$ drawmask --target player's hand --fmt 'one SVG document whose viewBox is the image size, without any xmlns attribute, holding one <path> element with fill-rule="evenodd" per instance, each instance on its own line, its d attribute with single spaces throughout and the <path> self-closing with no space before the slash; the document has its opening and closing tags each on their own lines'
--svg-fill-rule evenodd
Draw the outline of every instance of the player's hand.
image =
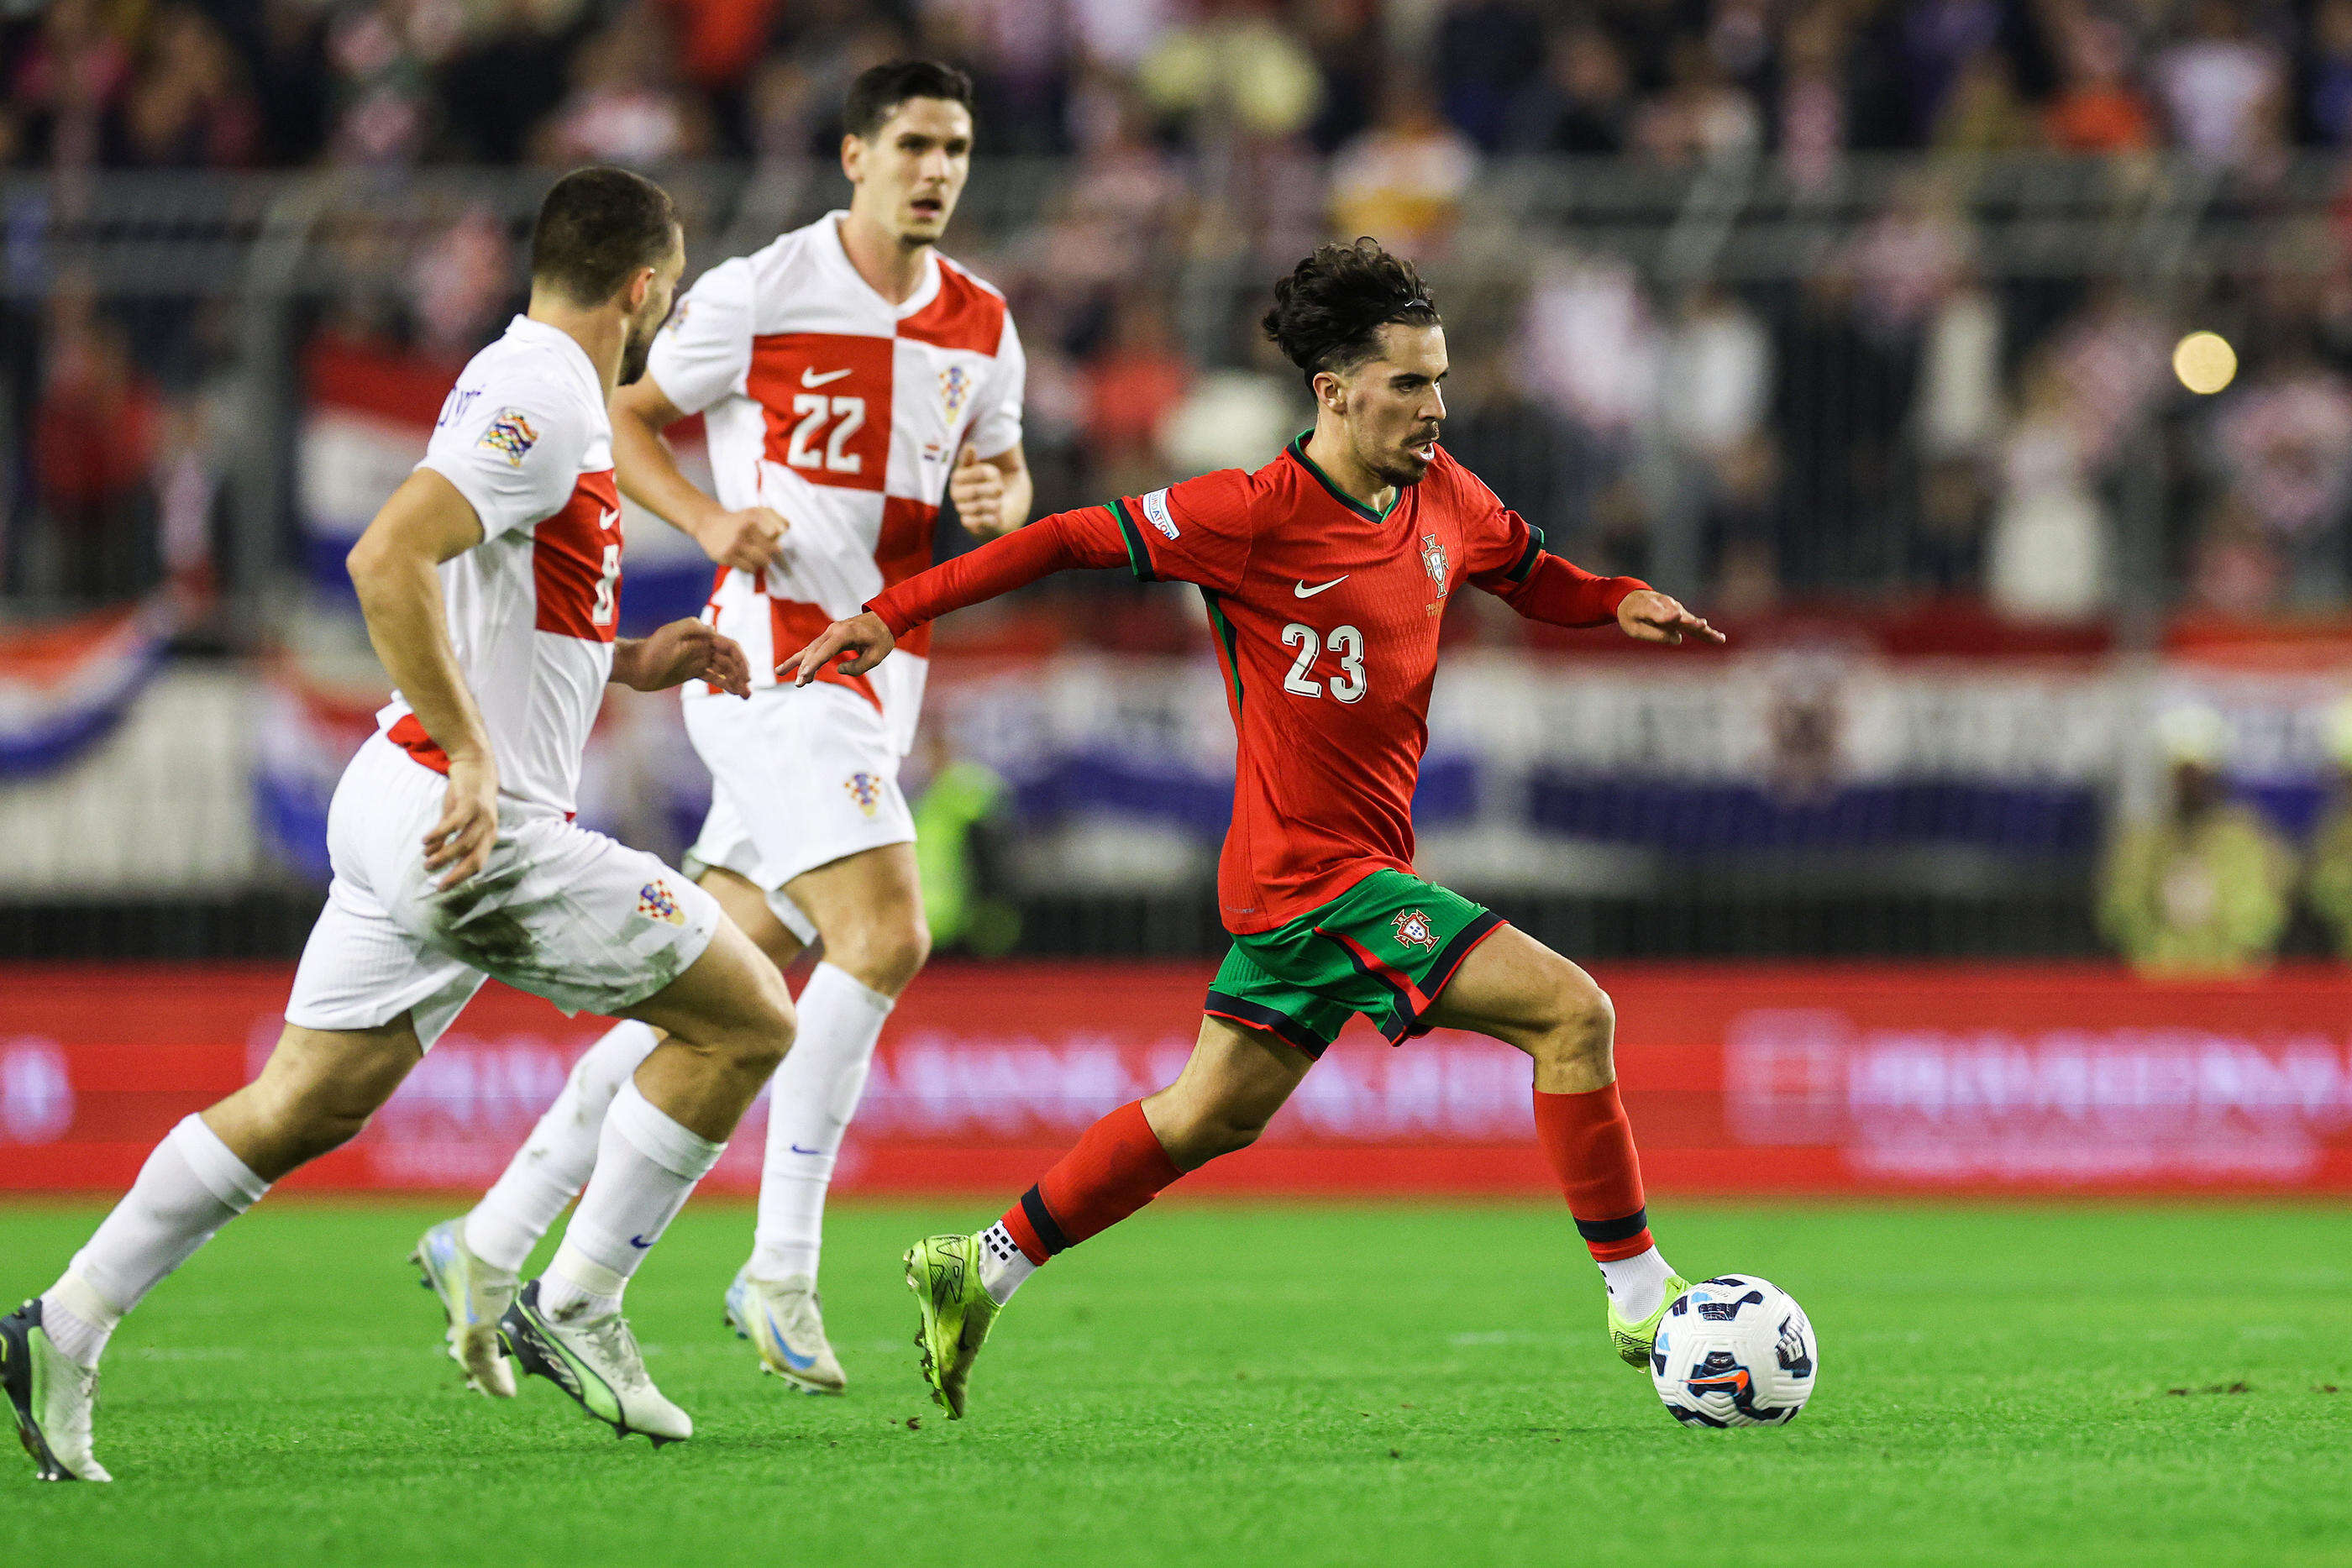
<svg viewBox="0 0 2352 1568">
<path fill-rule="evenodd" d="M 485 867 L 496 838 L 498 824 L 498 776 L 494 761 L 485 753 L 450 757 L 444 813 L 424 838 L 425 863 L 427 873 L 446 871 L 435 884 L 445 892 L 470 879 Z"/>
<path fill-rule="evenodd" d="M 960 523 L 968 532 L 984 542 L 1012 531 L 1012 521 L 1004 516 L 1005 480 L 1002 470 L 980 458 L 974 446 L 967 443 L 961 453 L 955 468 L 951 471 L 949 487 Z"/>
<path fill-rule="evenodd" d="M 736 696 L 749 698 L 749 660 L 738 643 L 698 619 L 688 618 L 668 623 L 629 645 L 630 657 L 625 669 L 619 665 L 620 650 L 616 648 L 616 674 L 625 685 L 647 692 L 665 690 L 696 678 Z"/>
<path fill-rule="evenodd" d="M 1670 596 L 1648 589 L 1627 595 L 1616 613 L 1622 631 L 1633 640 L 1678 645 L 1688 636 L 1717 645 L 1727 643 L 1726 636 Z"/>
<path fill-rule="evenodd" d="M 870 671 L 895 648 L 895 636 L 878 616 L 869 612 L 834 623 L 795 657 L 795 686 L 806 686 L 829 664 L 835 664 L 845 674 L 858 675 Z"/>
<path fill-rule="evenodd" d="M 702 527 L 696 537 L 698 543 L 716 564 L 758 575 L 783 560 L 783 538 L 791 525 L 779 514 L 767 507 L 753 507 L 721 514 Z"/>
</svg>

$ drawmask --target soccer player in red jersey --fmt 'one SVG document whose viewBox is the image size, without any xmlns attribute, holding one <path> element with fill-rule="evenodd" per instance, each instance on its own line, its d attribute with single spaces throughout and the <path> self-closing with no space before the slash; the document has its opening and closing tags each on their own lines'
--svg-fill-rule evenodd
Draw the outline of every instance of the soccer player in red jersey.
<svg viewBox="0 0 2352 1568">
<path fill-rule="evenodd" d="M 930 1237 L 907 1253 L 908 1282 L 922 1304 L 924 1370 L 952 1416 L 962 1416 L 969 1369 L 998 1311 L 1038 1264 L 1132 1214 L 1186 1172 L 1252 1143 L 1352 1013 L 1363 1013 L 1395 1044 L 1440 1026 L 1482 1032 L 1529 1053 L 1537 1134 L 1607 1287 L 1607 1329 L 1624 1360 L 1643 1364 L 1666 1304 L 1685 1288 L 1652 1241 L 1632 1133 L 1614 1083 L 1612 1002 L 1587 973 L 1476 904 L 1414 875 L 1412 813 L 1444 609 L 1465 581 L 1536 620 L 1570 626 L 1615 625 L 1639 642 L 1724 641 L 1706 622 L 1635 578 L 1598 578 L 1546 551 L 1542 536 L 1439 447 L 1447 355 L 1439 316 L 1413 266 L 1366 240 L 1322 246 L 1278 284 L 1265 329 L 1306 375 L 1318 404 L 1316 426 L 1260 471 L 1212 473 L 1148 495 L 1054 516 L 897 585 L 824 632 L 798 659 L 803 685 L 829 663 L 852 674 L 873 668 L 911 628 L 1065 568 L 1128 565 L 1140 579 L 1192 581 L 1202 589 L 1239 740 L 1234 808 L 1219 869 L 1219 904 L 1234 944 L 1209 989 L 1197 1048 L 1174 1084 L 1105 1116 L 996 1223 L 978 1235 Z"/>
</svg>

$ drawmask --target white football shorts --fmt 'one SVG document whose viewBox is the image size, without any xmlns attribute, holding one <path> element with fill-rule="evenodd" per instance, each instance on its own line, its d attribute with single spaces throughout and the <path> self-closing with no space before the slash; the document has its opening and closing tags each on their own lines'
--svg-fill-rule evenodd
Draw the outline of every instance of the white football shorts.
<svg viewBox="0 0 2352 1568">
<path fill-rule="evenodd" d="M 701 956 L 721 915 L 716 901 L 660 859 L 576 825 L 559 813 L 502 800 L 499 831 L 487 866 L 467 883 L 444 893 L 424 865 L 423 838 L 444 810 L 447 781 L 378 734 L 366 742 L 341 779 L 329 811 L 328 841 L 333 873 L 327 904 L 306 943 L 286 1013 L 288 1023 L 323 1030 L 377 1028 L 410 1010 L 419 1041 L 429 1049 L 489 975 L 546 998 L 565 1011 L 611 1015 L 659 991 Z"/>
<path fill-rule="evenodd" d="M 688 688 L 682 704 L 689 738 L 713 778 L 712 802 L 698 840 L 684 858 L 689 873 L 720 866 L 761 887 L 777 916 L 804 946 L 816 941 L 816 927 L 782 889 L 805 872 L 867 850 L 915 839 L 914 821 L 898 783 L 901 754 L 878 707 L 854 690 L 828 683 L 755 688 L 749 700 Z"/>
</svg>

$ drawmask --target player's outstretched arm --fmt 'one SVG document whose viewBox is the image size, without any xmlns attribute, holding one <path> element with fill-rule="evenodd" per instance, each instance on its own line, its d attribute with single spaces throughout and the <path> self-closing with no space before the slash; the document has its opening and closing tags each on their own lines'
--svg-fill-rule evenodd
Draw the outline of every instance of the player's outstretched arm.
<svg viewBox="0 0 2352 1568">
<path fill-rule="evenodd" d="M 863 674 L 876 666 L 910 629 L 954 610 L 991 599 L 1062 569 L 1118 566 L 1129 560 L 1125 538 L 1108 508 L 1097 507 L 1055 514 L 894 585 L 868 603 L 866 613 L 835 622 L 795 657 L 795 685 L 806 685 L 831 664 L 848 675 Z"/>
<path fill-rule="evenodd" d="M 693 538 L 718 565 L 759 573 L 781 560 L 787 521 L 771 508 L 757 506 L 730 512 L 687 478 L 660 433 L 685 415 L 648 374 L 617 390 L 609 406 L 617 483 L 624 494 Z"/>
<path fill-rule="evenodd" d="M 418 468 L 394 491 L 351 551 L 346 561 L 373 645 L 384 667 L 432 740 L 450 760 L 445 811 L 423 841 L 427 871 L 445 872 L 437 885 L 451 888 L 478 872 L 487 862 L 498 824 L 498 772 L 481 715 L 463 678 L 447 632 L 437 566 L 481 542 L 484 530 L 472 505 L 451 481 L 429 468 Z"/>
<path fill-rule="evenodd" d="M 750 697 L 749 662 L 740 645 L 698 619 L 687 618 L 666 624 L 644 639 L 616 639 L 611 682 L 646 692 L 666 690 L 697 678 L 740 698 Z"/>
</svg>

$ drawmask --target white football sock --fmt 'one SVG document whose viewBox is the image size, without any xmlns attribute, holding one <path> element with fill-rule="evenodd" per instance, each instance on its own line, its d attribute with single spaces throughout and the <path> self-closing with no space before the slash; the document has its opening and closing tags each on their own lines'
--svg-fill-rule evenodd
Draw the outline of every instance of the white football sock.
<svg viewBox="0 0 2352 1568">
<path fill-rule="evenodd" d="M 496 1183 L 464 1220 L 466 1247 L 490 1267 L 515 1273 L 592 1175 L 605 1113 L 621 1085 L 627 1082 L 661 1039 L 650 1025 L 630 1019 L 614 1025 L 575 1063 L 562 1092 Z"/>
<path fill-rule="evenodd" d="M 1621 1318 L 1636 1324 L 1656 1311 L 1664 1299 L 1664 1289 L 1673 1272 L 1655 1246 L 1631 1259 L 1599 1263 L 1612 1303 Z"/>
<path fill-rule="evenodd" d="M 594 1317 L 617 1310 L 625 1284 L 687 1200 L 697 1182 L 716 1164 L 726 1145 L 697 1135 L 647 1101 L 632 1081 L 620 1087 L 604 1118 L 593 1172 L 542 1282 L 539 1306 L 549 1315 Z"/>
<path fill-rule="evenodd" d="M 132 1186 L 68 1264 L 64 1276 L 43 1296 L 44 1325 L 60 1350 L 86 1367 L 94 1365 L 114 1327 L 159 1281 L 176 1270 L 226 1223 L 255 1204 L 268 1188 L 198 1115 L 192 1113 L 176 1125 L 147 1159 Z"/>
<path fill-rule="evenodd" d="M 1001 1307 L 1039 1266 L 1024 1253 L 1001 1220 L 981 1234 L 979 1269 L 981 1281 L 992 1301 Z"/>
<path fill-rule="evenodd" d="M 865 1084 L 877 1040 L 895 1001 L 828 962 L 817 964 L 797 999 L 799 1024 L 794 1042 L 772 1079 L 754 1248 L 749 1269 L 752 1278 L 773 1281 L 818 1272 L 824 1200 L 840 1145 Z"/>
</svg>

